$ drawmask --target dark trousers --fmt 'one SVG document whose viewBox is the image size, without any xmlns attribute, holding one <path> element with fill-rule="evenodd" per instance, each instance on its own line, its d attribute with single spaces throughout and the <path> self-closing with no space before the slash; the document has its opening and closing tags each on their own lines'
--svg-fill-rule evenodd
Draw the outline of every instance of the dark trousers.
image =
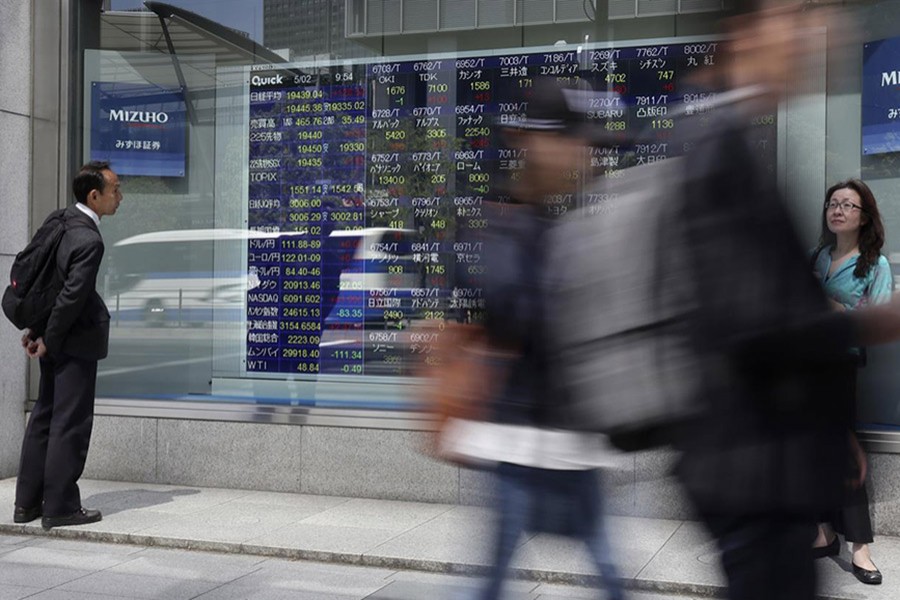
<svg viewBox="0 0 900 600">
<path fill-rule="evenodd" d="M 848 484 L 846 488 L 844 502 L 840 508 L 823 516 L 823 521 L 830 522 L 837 533 L 843 534 L 847 542 L 865 544 L 873 542 L 873 536 L 869 508 L 869 501 L 865 485 L 858 487 L 853 487 Z M 858 368 L 854 365 L 846 369 L 847 393 L 851 399 L 851 410 L 849 417 L 851 423 L 855 421 Z M 859 476 L 859 468 L 854 458 L 848 462 L 848 480 L 856 480 Z"/>
<path fill-rule="evenodd" d="M 43 516 L 64 516 L 76 512 L 82 505 L 77 481 L 84 470 L 92 429 L 97 365 L 97 361 L 64 356 L 51 359 L 41 359 L 41 370 L 39 394 L 25 432 L 16 489 L 16 507 L 31 508 L 43 505 Z"/>
<path fill-rule="evenodd" d="M 813 519 L 789 515 L 766 514 L 733 516 L 702 514 L 703 519 L 718 543 L 724 572 L 726 576 L 729 600 L 815 600 L 816 578 L 810 536 Z"/>
<path fill-rule="evenodd" d="M 870 516 L 868 495 L 864 484 L 856 489 L 848 485 L 844 503 L 839 509 L 825 515 L 822 520 L 830 523 L 836 532 L 843 534 L 847 542 L 863 544 L 872 543 L 874 539 Z M 854 479 L 858 477 L 858 470 L 855 465 L 851 474 Z"/>
</svg>

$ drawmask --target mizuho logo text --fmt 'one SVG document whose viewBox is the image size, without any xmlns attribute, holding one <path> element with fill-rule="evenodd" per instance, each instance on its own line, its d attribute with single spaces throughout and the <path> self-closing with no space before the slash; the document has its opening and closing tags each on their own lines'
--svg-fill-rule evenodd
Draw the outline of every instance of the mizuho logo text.
<svg viewBox="0 0 900 600">
<path fill-rule="evenodd" d="M 157 112 L 147 111 L 132 111 L 121 109 L 112 109 L 109 114 L 109 120 L 130 123 L 155 124 L 163 124 L 169 121 L 169 115 L 161 111 Z"/>
<path fill-rule="evenodd" d="M 893 86 L 897 86 L 900 82 L 900 71 L 889 71 L 887 72 L 882 72 L 881 87 Z"/>
</svg>

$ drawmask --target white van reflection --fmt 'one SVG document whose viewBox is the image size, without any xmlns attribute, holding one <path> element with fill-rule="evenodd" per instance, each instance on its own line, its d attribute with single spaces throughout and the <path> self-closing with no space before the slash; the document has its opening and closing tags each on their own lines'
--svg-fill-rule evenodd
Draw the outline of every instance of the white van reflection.
<svg viewBox="0 0 900 600">
<path fill-rule="evenodd" d="M 145 233 L 119 241 L 112 248 L 103 289 L 114 324 L 202 327 L 214 323 L 242 322 L 246 316 L 248 292 L 259 289 L 263 284 L 284 296 L 279 280 L 288 276 L 285 272 L 292 264 L 281 260 L 288 249 L 308 245 L 292 243 L 291 239 L 309 239 L 306 232 L 265 232 L 235 229 L 195 229 Z M 321 287 L 323 328 L 398 323 L 413 318 L 410 298 L 422 279 L 411 251 L 417 235 L 413 230 L 387 228 L 334 230 L 305 256 L 318 255 L 319 261 L 305 278 L 318 280 Z M 260 256 L 268 248 L 279 260 L 266 260 L 267 267 L 247 267 L 248 252 Z M 251 243 L 252 240 L 272 240 L 266 243 Z"/>
</svg>

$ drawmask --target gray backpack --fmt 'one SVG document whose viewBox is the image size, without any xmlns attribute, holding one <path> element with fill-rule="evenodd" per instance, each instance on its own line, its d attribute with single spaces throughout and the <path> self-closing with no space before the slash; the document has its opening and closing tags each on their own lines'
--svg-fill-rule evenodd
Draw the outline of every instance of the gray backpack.
<svg viewBox="0 0 900 600">
<path fill-rule="evenodd" d="M 663 161 L 626 169 L 623 176 L 599 188 L 609 198 L 600 210 L 584 208 L 555 227 L 550 239 L 548 306 L 553 307 L 548 334 L 558 387 L 558 419 L 563 427 L 608 434 L 615 445 L 630 450 L 668 443 L 676 425 L 695 413 L 702 367 L 691 342 L 688 319 L 697 304 L 693 296 L 692 279 L 680 213 L 684 187 L 683 158 L 671 158 Z"/>
</svg>

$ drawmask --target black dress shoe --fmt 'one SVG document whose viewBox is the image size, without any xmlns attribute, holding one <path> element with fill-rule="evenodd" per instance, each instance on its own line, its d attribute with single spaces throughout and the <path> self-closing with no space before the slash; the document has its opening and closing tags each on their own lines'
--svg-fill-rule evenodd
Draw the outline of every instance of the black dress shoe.
<svg viewBox="0 0 900 600">
<path fill-rule="evenodd" d="M 42 511 L 40 506 L 31 508 L 14 507 L 14 523 L 22 524 L 30 522 L 42 516 Z"/>
<path fill-rule="evenodd" d="M 860 582 L 871 585 L 880 585 L 882 582 L 882 574 L 878 569 L 872 570 L 865 569 L 854 564 L 852 564 L 853 573 Z"/>
<path fill-rule="evenodd" d="M 46 516 L 42 518 L 42 527 L 45 529 L 50 529 L 54 527 L 82 525 L 101 521 L 102 517 L 100 510 L 94 510 L 82 508 L 70 515 L 50 517 Z"/>
<path fill-rule="evenodd" d="M 838 556 L 840 553 L 840 541 L 837 535 L 835 535 L 831 543 L 824 546 L 813 548 L 813 555 L 814 559 L 822 558 L 832 556 Z"/>
</svg>

